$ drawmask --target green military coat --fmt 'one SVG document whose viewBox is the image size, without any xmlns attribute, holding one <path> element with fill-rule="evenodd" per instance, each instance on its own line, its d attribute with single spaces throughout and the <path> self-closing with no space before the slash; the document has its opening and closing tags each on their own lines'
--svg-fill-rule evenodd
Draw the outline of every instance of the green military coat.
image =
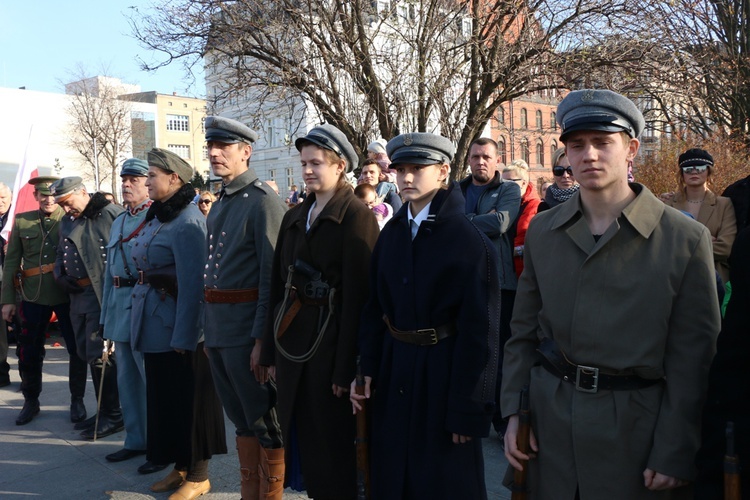
<svg viewBox="0 0 750 500">
<path fill-rule="evenodd" d="M 2 281 L 2 288 L 0 292 L 0 303 L 5 304 L 16 304 L 16 292 L 14 288 L 15 276 L 23 269 L 31 269 L 46 264 L 55 264 L 56 250 L 59 240 L 59 222 L 66 213 L 59 206 L 48 218 L 39 210 L 26 212 L 16 215 L 8 243 L 4 266 L 4 274 L 7 278 Z M 43 305 L 55 305 L 68 302 L 68 295 L 56 284 L 52 271 L 45 274 L 24 278 L 22 288 L 22 300 Z"/>
<path fill-rule="evenodd" d="M 531 462 L 532 499 L 573 498 L 578 486 L 581 500 L 669 498 L 665 492 L 650 492 L 644 488 L 643 470 L 647 468 L 688 481 L 694 477 L 694 458 L 700 443 L 700 415 L 720 321 L 710 234 L 705 227 L 659 201 L 645 186 L 632 184 L 637 195 L 605 233 L 595 242 L 582 213 L 579 193 L 569 201 L 534 218 L 527 232 L 524 261 L 512 322 L 512 336 L 505 349 L 501 407 L 504 417 L 517 412 L 519 391 L 529 382 L 533 428 L 539 443 L 539 457 Z M 664 379 L 658 384 L 639 390 L 598 391 L 594 394 L 582 392 L 539 366 L 535 348 L 542 337 L 552 337 L 569 359 L 578 364 L 598 367 L 607 374 L 635 374 L 646 379 Z"/>
</svg>

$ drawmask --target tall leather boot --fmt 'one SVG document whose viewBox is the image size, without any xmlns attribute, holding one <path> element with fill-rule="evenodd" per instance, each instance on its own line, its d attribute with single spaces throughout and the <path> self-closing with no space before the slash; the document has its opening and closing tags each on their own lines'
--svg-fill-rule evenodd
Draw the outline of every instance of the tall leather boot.
<svg viewBox="0 0 750 500">
<path fill-rule="evenodd" d="M 260 486 L 259 466 L 260 456 L 259 451 L 260 445 L 258 439 L 253 436 L 237 436 L 236 440 L 241 476 L 241 496 L 242 500 L 259 500 Z"/>
<path fill-rule="evenodd" d="M 77 354 L 71 354 L 69 357 L 69 388 L 71 396 L 70 413 L 70 418 L 71 422 L 76 423 L 82 422 L 86 419 L 87 413 L 83 400 L 85 392 L 85 387 L 87 376 L 87 363 L 79 358 Z"/>
<path fill-rule="evenodd" d="M 270 449 L 259 447 L 259 453 L 260 461 L 259 465 L 260 481 L 260 499 L 265 499 L 282 500 L 284 487 L 285 462 L 284 459 L 284 448 Z"/>
<path fill-rule="evenodd" d="M 16 425 L 24 425 L 29 423 L 40 411 L 40 404 L 38 398 L 41 391 L 42 379 L 41 371 L 33 368 L 26 370 L 19 370 L 22 379 L 21 386 L 25 401 L 23 407 L 16 420 Z"/>
<path fill-rule="evenodd" d="M 123 430 L 124 426 L 119 400 L 119 393 L 117 387 L 117 381 L 116 364 L 112 356 L 110 359 L 111 364 L 106 366 L 103 374 L 101 360 L 98 360 L 90 365 L 92 372 L 92 378 L 96 385 L 97 398 L 99 398 L 98 392 L 103 375 L 104 381 L 102 385 L 101 404 L 99 411 L 99 420 L 96 429 L 96 438 L 102 438 Z M 95 428 L 93 427 L 85 429 L 81 433 L 81 437 L 88 440 L 93 439 Z"/>
</svg>

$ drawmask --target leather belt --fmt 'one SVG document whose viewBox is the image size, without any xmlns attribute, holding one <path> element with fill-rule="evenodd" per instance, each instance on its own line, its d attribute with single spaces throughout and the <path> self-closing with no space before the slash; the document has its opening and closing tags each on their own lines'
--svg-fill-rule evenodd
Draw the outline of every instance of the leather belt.
<svg viewBox="0 0 750 500">
<path fill-rule="evenodd" d="M 85 278 L 81 278 L 76 280 L 76 284 L 81 287 L 85 287 L 91 285 L 92 283 L 91 279 L 87 277 Z"/>
<path fill-rule="evenodd" d="M 258 288 L 236 289 L 222 289 L 204 288 L 204 298 L 206 303 L 240 303 L 253 302 L 258 300 Z"/>
<path fill-rule="evenodd" d="M 119 276 L 113 276 L 113 284 L 114 288 L 130 287 L 134 287 L 138 282 L 138 280 L 134 278 L 123 278 Z"/>
<path fill-rule="evenodd" d="M 38 267 L 28 269 L 24 269 L 21 273 L 22 277 L 26 278 L 42 274 L 46 274 L 52 272 L 54 268 L 54 263 L 48 263 L 50 264 L 45 264 Z"/>
<path fill-rule="evenodd" d="M 392 326 L 388 318 L 385 314 L 382 319 L 386 324 L 393 338 L 403 342 L 421 346 L 436 345 L 439 341 L 456 334 L 456 329 L 454 324 L 450 323 L 433 328 L 422 329 L 409 331 L 399 330 Z"/>
<path fill-rule="evenodd" d="M 660 383 L 664 379 L 646 379 L 636 375 L 617 375 L 600 373 L 600 369 L 596 367 L 575 364 L 567 359 L 565 355 L 558 347 L 555 341 L 550 338 L 545 338 L 540 341 L 537 351 L 542 355 L 542 366 L 549 372 L 567 382 L 573 384 L 578 391 L 588 393 L 595 393 L 601 390 L 633 390 L 645 388 Z"/>
</svg>

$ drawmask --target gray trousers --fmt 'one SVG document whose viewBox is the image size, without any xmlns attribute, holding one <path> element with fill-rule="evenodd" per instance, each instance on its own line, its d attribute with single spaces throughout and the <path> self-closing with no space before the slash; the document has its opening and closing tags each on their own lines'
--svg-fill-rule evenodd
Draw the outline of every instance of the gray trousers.
<svg viewBox="0 0 750 500">
<path fill-rule="evenodd" d="M 262 447 L 273 449 L 283 447 L 280 425 L 275 407 L 276 397 L 276 387 L 273 381 L 262 384 L 258 383 L 251 369 L 250 362 L 253 345 L 223 348 L 208 348 L 208 356 L 215 385 L 226 414 L 236 427 L 236 435 L 257 437 Z"/>
</svg>

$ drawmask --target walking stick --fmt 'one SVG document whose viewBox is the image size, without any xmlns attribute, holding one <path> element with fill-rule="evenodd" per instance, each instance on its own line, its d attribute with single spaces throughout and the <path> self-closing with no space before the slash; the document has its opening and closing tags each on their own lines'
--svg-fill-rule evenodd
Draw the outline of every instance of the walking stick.
<svg viewBox="0 0 750 500">
<path fill-rule="evenodd" d="M 100 413 L 102 398 L 103 387 L 105 372 L 105 368 L 109 363 L 108 359 L 109 357 L 110 341 L 106 340 L 104 343 L 104 348 L 102 356 L 102 369 L 100 379 L 98 395 L 97 400 L 97 409 L 94 428 L 93 441 L 95 442 L 97 438 L 98 426 L 98 422 L 100 417 Z"/>
<path fill-rule="evenodd" d="M 529 395 L 529 388 L 527 384 L 520 392 L 520 401 L 518 415 L 518 421 L 517 446 L 519 451 L 528 455 L 530 448 L 529 440 L 530 436 L 531 422 Z M 523 470 L 514 470 L 514 474 L 511 500 L 526 500 L 528 495 L 526 482 L 528 471 L 528 460 L 520 460 Z"/>
<path fill-rule="evenodd" d="M 356 414 L 356 438 L 355 442 L 356 450 L 357 482 L 357 500 L 368 500 L 370 495 L 368 449 L 366 402 L 364 399 L 359 401 L 363 409 Z M 364 395 L 365 383 L 361 368 L 360 359 L 358 355 L 357 360 L 357 367 L 355 389 L 356 394 L 360 395 Z"/>
<path fill-rule="evenodd" d="M 735 452 L 734 433 L 734 422 L 728 421 L 726 428 L 726 453 L 724 459 L 724 500 L 741 500 L 740 462 L 738 457 Z"/>
</svg>

